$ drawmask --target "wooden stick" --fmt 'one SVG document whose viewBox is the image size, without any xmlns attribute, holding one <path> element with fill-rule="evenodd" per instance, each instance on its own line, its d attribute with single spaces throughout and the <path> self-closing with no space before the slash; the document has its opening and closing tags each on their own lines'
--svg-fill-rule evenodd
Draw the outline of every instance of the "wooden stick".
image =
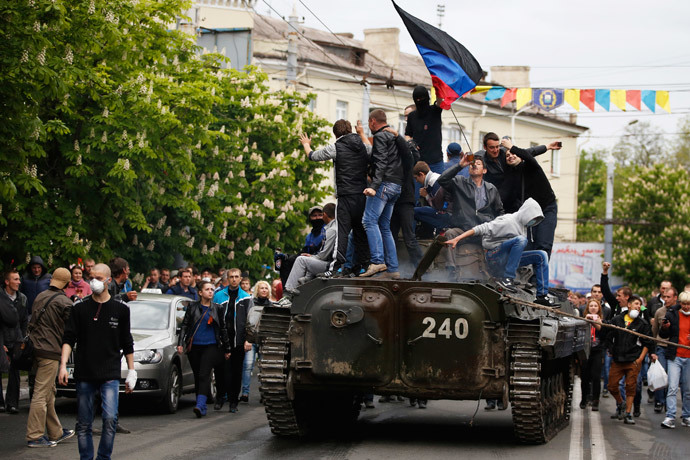
<svg viewBox="0 0 690 460">
<path fill-rule="evenodd" d="M 504 296 L 512 302 L 537 309 L 552 312 L 559 315 L 574 318 L 591 324 L 622 331 L 642 338 L 660 343 L 690 350 L 690 346 L 688 346 L 672 342 L 664 339 L 651 337 L 629 329 L 602 322 L 600 322 L 581 317 L 577 315 L 564 312 L 560 310 L 527 301 L 510 296 Z M 655 352 L 649 351 L 650 354 Z"/>
</svg>

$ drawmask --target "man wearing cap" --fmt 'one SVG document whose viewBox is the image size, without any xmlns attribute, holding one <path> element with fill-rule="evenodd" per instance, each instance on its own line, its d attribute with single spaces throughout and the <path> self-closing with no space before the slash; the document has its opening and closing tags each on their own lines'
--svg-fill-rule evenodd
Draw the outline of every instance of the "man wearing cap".
<svg viewBox="0 0 690 460">
<path fill-rule="evenodd" d="M 15 347 L 19 345 L 26 333 L 28 321 L 27 298 L 23 293 L 19 292 L 21 281 L 17 270 L 11 270 L 5 273 L 3 289 L 0 289 L 0 334 L 2 334 L 2 345 L 8 357 L 11 357 Z M 7 394 L 4 401 L 2 395 L 2 385 L 0 379 L 0 413 L 6 410 L 11 414 L 18 414 L 20 383 L 20 371 L 11 362 L 9 366 Z"/>
<path fill-rule="evenodd" d="M 34 301 L 34 312 L 28 327 L 29 333 L 35 348 L 34 352 L 36 368 L 36 373 L 33 396 L 31 403 L 27 422 L 26 439 L 28 447 L 51 447 L 75 434 L 75 430 L 63 429 L 55 410 L 55 382 L 58 370 L 65 322 L 69 318 L 73 302 L 64 294 L 64 289 L 71 279 L 69 270 L 61 267 L 55 270 L 52 276 L 49 289 L 40 293 Z"/>
<path fill-rule="evenodd" d="M 453 142 L 447 146 L 446 154 L 448 159 L 448 161 L 444 163 L 444 171 L 458 164 L 463 153 L 461 147 L 459 143 Z M 458 174 L 463 176 L 469 178 L 469 168 L 465 166 Z"/>
</svg>

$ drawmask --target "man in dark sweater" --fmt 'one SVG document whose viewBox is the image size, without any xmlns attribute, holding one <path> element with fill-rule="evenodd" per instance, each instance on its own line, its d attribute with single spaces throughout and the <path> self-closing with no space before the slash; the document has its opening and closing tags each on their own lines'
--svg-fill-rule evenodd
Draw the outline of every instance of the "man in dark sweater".
<svg viewBox="0 0 690 460">
<path fill-rule="evenodd" d="M 344 269 L 342 275 L 359 272 L 361 268 L 366 268 L 369 260 L 369 249 L 366 235 L 362 222 L 364 212 L 366 197 L 363 192 L 367 187 L 367 171 L 372 147 L 364 133 L 361 122 L 357 123 L 356 134 L 352 132 L 352 127 L 349 121 L 342 119 L 335 122 L 333 126 L 333 132 L 336 138 L 336 142 L 314 151 L 311 147 L 311 137 L 301 133 L 300 141 L 310 160 L 315 161 L 322 161 L 333 160 L 335 171 L 334 175 L 337 200 L 337 207 L 336 211 L 337 223 L 336 254 L 324 276 L 333 276 L 345 262 L 349 235 L 352 230 L 355 253 L 355 263 L 353 269 Z M 288 284 L 286 279 L 283 284 Z"/>
<path fill-rule="evenodd" d="M 98 458 L 110 458 L 113 448 L 117 422 L 121 353 L 125 356 L 129 371 L 125 383 L 126 392 L 131 393 L 136 384 L 137 376 L 134 369 L 133 350 L 134 344 L 130 329 L 130 311 L 126 304 L 112 298 L 106 287 L 111 277 L 110 268 L 104 264 L 97 264 L 92 271 L 93 278 L 90 284 L 94 294 L 73 305 L 71 316 L 66 324 L 62 342 L 62 350 L 58 380 L 61 385 L 67 385 L 69 375 L 66 366 L 69 357 L 77 343 L 74 355 L 74 377 L 76 384 L 78 411 L 76 427 L 79 451 L 81 458 L 93 458 L 92 425 L 94 414 L 94 400 L 96 393 L 100 393 L 102 400 L 102 434 L 98 449 Z"/>
</svg>

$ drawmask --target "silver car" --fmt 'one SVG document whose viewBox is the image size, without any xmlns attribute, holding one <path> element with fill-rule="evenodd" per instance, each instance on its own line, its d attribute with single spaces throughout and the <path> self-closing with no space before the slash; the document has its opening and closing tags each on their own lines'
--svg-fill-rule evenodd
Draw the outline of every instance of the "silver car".
<svg viewBox="0 0 690 460">
<path fill-rule="evenodd" d="M 149 294 L 138 294 L 137 300 L 128 302 L 130 310 L 131 331 L 134 341 L 134 363 L 138 376 L 133 395 L 149 398 L 155 401 L 164 412 L 171 413 L 176 412 L 181 394 L 194 392 L 194 382 L 193 373 L 186 355 L 177 353 L 176 349 L 179 331 L 187 306 L 192 302 L 189 298 L 171 295 Z M 58 387 L 58 395 L 67 396 L 76 396 L 74 380 L 72 378 L 74 368 L 72 358 L 67 363 L 69 378 L 67 387 Z M 125 392 L 125 380 L 128 371 L 124 356 L 121 363 L 120 394 Z"/>
</svg>

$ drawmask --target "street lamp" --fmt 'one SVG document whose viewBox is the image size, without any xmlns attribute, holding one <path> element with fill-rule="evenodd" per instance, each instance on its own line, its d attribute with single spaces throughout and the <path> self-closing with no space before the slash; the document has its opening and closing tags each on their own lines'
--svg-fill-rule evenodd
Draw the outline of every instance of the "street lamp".
<svg viewBox="0 0 690 460">
<path fill-rule="evenodd" d="M 604 257 L 605 261 L 612 262 L 613 226 L 612 222 L 613 216 L 613 198 L 614 182 L 615 160 L 611 152 L 607 162 L 607 178 L 606 199 L 605 224 L 604 229 L 605 233 L 604 238 L 605 247 L 604 252 Z M 640 120 L 636 119 L 629 122 L 626 127 L 636 124 Z"/>
</svg>

